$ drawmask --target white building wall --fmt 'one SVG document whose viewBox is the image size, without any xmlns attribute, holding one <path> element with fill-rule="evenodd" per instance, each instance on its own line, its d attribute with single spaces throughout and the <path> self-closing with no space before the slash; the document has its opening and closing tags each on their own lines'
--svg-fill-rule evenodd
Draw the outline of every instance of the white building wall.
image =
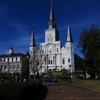
<svg viewBox="0 0 100 100">
<path fill-rule="evenodd" d="M 74 47 L 73 43 L 69 42 L 67 42 L 66 45 L 66 56 L 67 54 L 66 59 L 66 68 L 70 69 L 72 73 L 75 69 L 74 60 Z M 68 60 L 69 58 L 70 60 L 71 61 Z"/>
</svg>

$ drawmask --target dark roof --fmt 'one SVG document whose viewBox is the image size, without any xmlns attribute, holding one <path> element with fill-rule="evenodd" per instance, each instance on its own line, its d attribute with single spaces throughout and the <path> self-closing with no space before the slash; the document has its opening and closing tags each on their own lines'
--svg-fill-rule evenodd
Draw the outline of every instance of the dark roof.
<svg viewBox="0 0 100 100">
<path fill-rule="evenodd" d="M 36 47 L 35 39 L 33 30 L 32 32 L 31 41 L 30 46 L 35 47 Z"/>
<path fill-rule="evenodd" d="M 48 24 L 48 28 L 52 29 L 51 28 L 56 28 L 56 22 L 54 14 L 53 6 L 51 4 L 50 16 L 50 18 Z M 52 27 L 50 27 L 50 26 L 51 26 Z"/>
<path fill-rule="evenodd" d="M 5 57 L 12 57 L 21 56 L 25 56 L 25 54 L 19 53 L 14 53 L 10 54 L 6 54 L 0 55 L 0 58 Z"/>
<path fill-rule="evenodd" d="M 67 42 L 69 42 L 73 43 L 72 35 L 69 23 L 68 25 L 68 29 L 67 38 Z M 69 38 L 68 39 L 68 37 L 69 37 Z"/>
</svg>

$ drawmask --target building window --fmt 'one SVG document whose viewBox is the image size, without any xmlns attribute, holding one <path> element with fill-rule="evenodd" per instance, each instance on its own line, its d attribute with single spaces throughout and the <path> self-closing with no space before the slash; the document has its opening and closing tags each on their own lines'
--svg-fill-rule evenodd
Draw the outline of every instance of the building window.
<svg viewBox="0 0 100 100">
<path fill-rule="evenodd" d="M 67 48 L 69 52 L 69 45 Z"/>
<path fill-rule="evenodd" d="M 57 49 L 57 54 L 58 52 L 58 47 Z"/>
<path fill-rule="evenodd" d="M 10 64 L 9 69 L 11 70 L 12 69 Z"/>
<path fill-rule="evenodd" d="M 0 67 L 0 68 L 2 72 L 3 66 Z"/>
<path fill-rule="evenodd" d="M 45 66 L 46 64 L 46 56 L 45 58 Z"/>
<path fill-rule="evenodd" d="M 51 59 L 51 63 L 52 65 L 52 61 Z"/>
<path fill-rule="evenodd" d="M 65 60 L 63 58 L 62 63 L 63 64 L 65 64 Z"/>
<path fill-rule="evenodd" d="M 20 70 L 20 66 L 18 64 L 17 66 L 17 70 Z"/>
<path fill-rule="evenodd" d="M 8 70 L 7 69 L 7 65 L 4 66 L 4 71 Z"/>
<path fill-rule="evenodd" d="M 12 57 L 12 61 L 13 63 L 13 59 Z"/>
<path fill-rule="evenodd" d="M 71 46 L 71 50 L 72 52 L 72 48 Z"/>
<path fill-rule="evenodd" d="M 6 72 L 7 70 L 7 64 L 4 69 Z"/>
<path fill-rule="evenodd" d="M 7 69 L 7 66 L 5 66 L 5 69 Z"/>
<path fill-rule="evenodd" d="M 70 58 L 68 58 L 68 63 L 70 63 Z"/>
<path fill-rule="evenodd" d="M 7 63 L 8 59 L 8 58 L 6 58 L 5 60 Z"/>
<path fill-rule="evenodd" d="M 49 63 L 50 65 L 50 61 L 49 59 Z"/>
<path fill-rule="evenodd" d="M 16 68 L 14 64 L 13 66 L 13 70 L 17 69 Z"/>
<path fill-rule="evenodd" d="M 54 61 L 55 57 L 53 55 L 53 63 L 54 65 Z"/>
<path fill-rule="evenodd" d="M 51 41 L 52 43 L 53 39 L 51 36 Z"/>
<path fill-rule="evenodd" d="M 13 59 L 14 63 L 16 61 L 16 57 L 14 57 Z"/>
<path fill-rule="evenodd" d="M 9 58 L 9 62 L 12 62 L 12 58 Z"/>
<path fill-rule="evenodd" d="M 52 42 L 53 39 L 51 35 L 48 35 L 47 40 L 47 42 Z"/>
<path fill-rule="evenodd" d="M 3 65 L 1 70 L 4 70 L 4 66 Z"/>
<path fill-rule="evenodd" d="M 17 61 L 20 61 L 20 57 L 17 57 Z"/>
<path fill-rule="evenodd" d="M 1 59 L 4 61 L 4 58 Z"/>
<path fill-rule="evenodd" d="M 49 36 L 48 38 L 48 43 L 49 41 Z"/>
</svg>

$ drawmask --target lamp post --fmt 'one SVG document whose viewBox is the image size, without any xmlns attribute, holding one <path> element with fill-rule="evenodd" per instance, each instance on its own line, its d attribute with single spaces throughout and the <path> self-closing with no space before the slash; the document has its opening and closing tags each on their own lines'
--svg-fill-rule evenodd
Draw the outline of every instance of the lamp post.
<svg viewBox="0 0 100 100">
<path fill-rule="evenodd" d="M 29 75 L 30 77 L 29 72 L 29 62 L 30 56 L 28 51 L 26 54 L 27 62 L 27 66 L 26 71 L 27 69 L 26 73 L 27 75 L 27 79 L 30 79 Z"/>
<path fill-rule="evenodd" d="M 55 69 L 57 69 L 56 57 L 57 54 L 55 54 Z"/>
<path fill-rule="evenodd" d="M 8 74 L 9 72 L 9 57 L 8 59 Z"/>
<path fill-rule="evenodd" d="M 70 79 L 70 83 L 72 83 L 71 74 L 71 70 L 70 72 L 71 66 L 70 64 L 69 67 L 70 68 L 69 71 Z"/>
<path fill-rule="evenodd" d="M 48 53 L 47 55 L 47 78 L 48 76 Z"/>
</svg>

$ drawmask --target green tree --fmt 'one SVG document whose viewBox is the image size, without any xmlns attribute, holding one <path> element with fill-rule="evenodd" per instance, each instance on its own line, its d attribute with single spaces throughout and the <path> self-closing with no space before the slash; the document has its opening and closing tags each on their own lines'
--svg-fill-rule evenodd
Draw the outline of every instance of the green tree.
<svg viewBox="0 0 100 100">
<path fill-rule="evenodd" d="M 84 63 L 84 67 L 87 73 L 90 74 L 91 78 L 95 78 L 95 74 L 97 73 L 99 77 L 100 75 L 100 29 L 94 25 L 92 25 L 90 29 L 86 29 L 86 27 L 82 32 L 79 38 L 78 45 L 78 49 L 79 47 L 81 52 L 84 56 L 84 61 L 83 59 Z"/>
</svg>

